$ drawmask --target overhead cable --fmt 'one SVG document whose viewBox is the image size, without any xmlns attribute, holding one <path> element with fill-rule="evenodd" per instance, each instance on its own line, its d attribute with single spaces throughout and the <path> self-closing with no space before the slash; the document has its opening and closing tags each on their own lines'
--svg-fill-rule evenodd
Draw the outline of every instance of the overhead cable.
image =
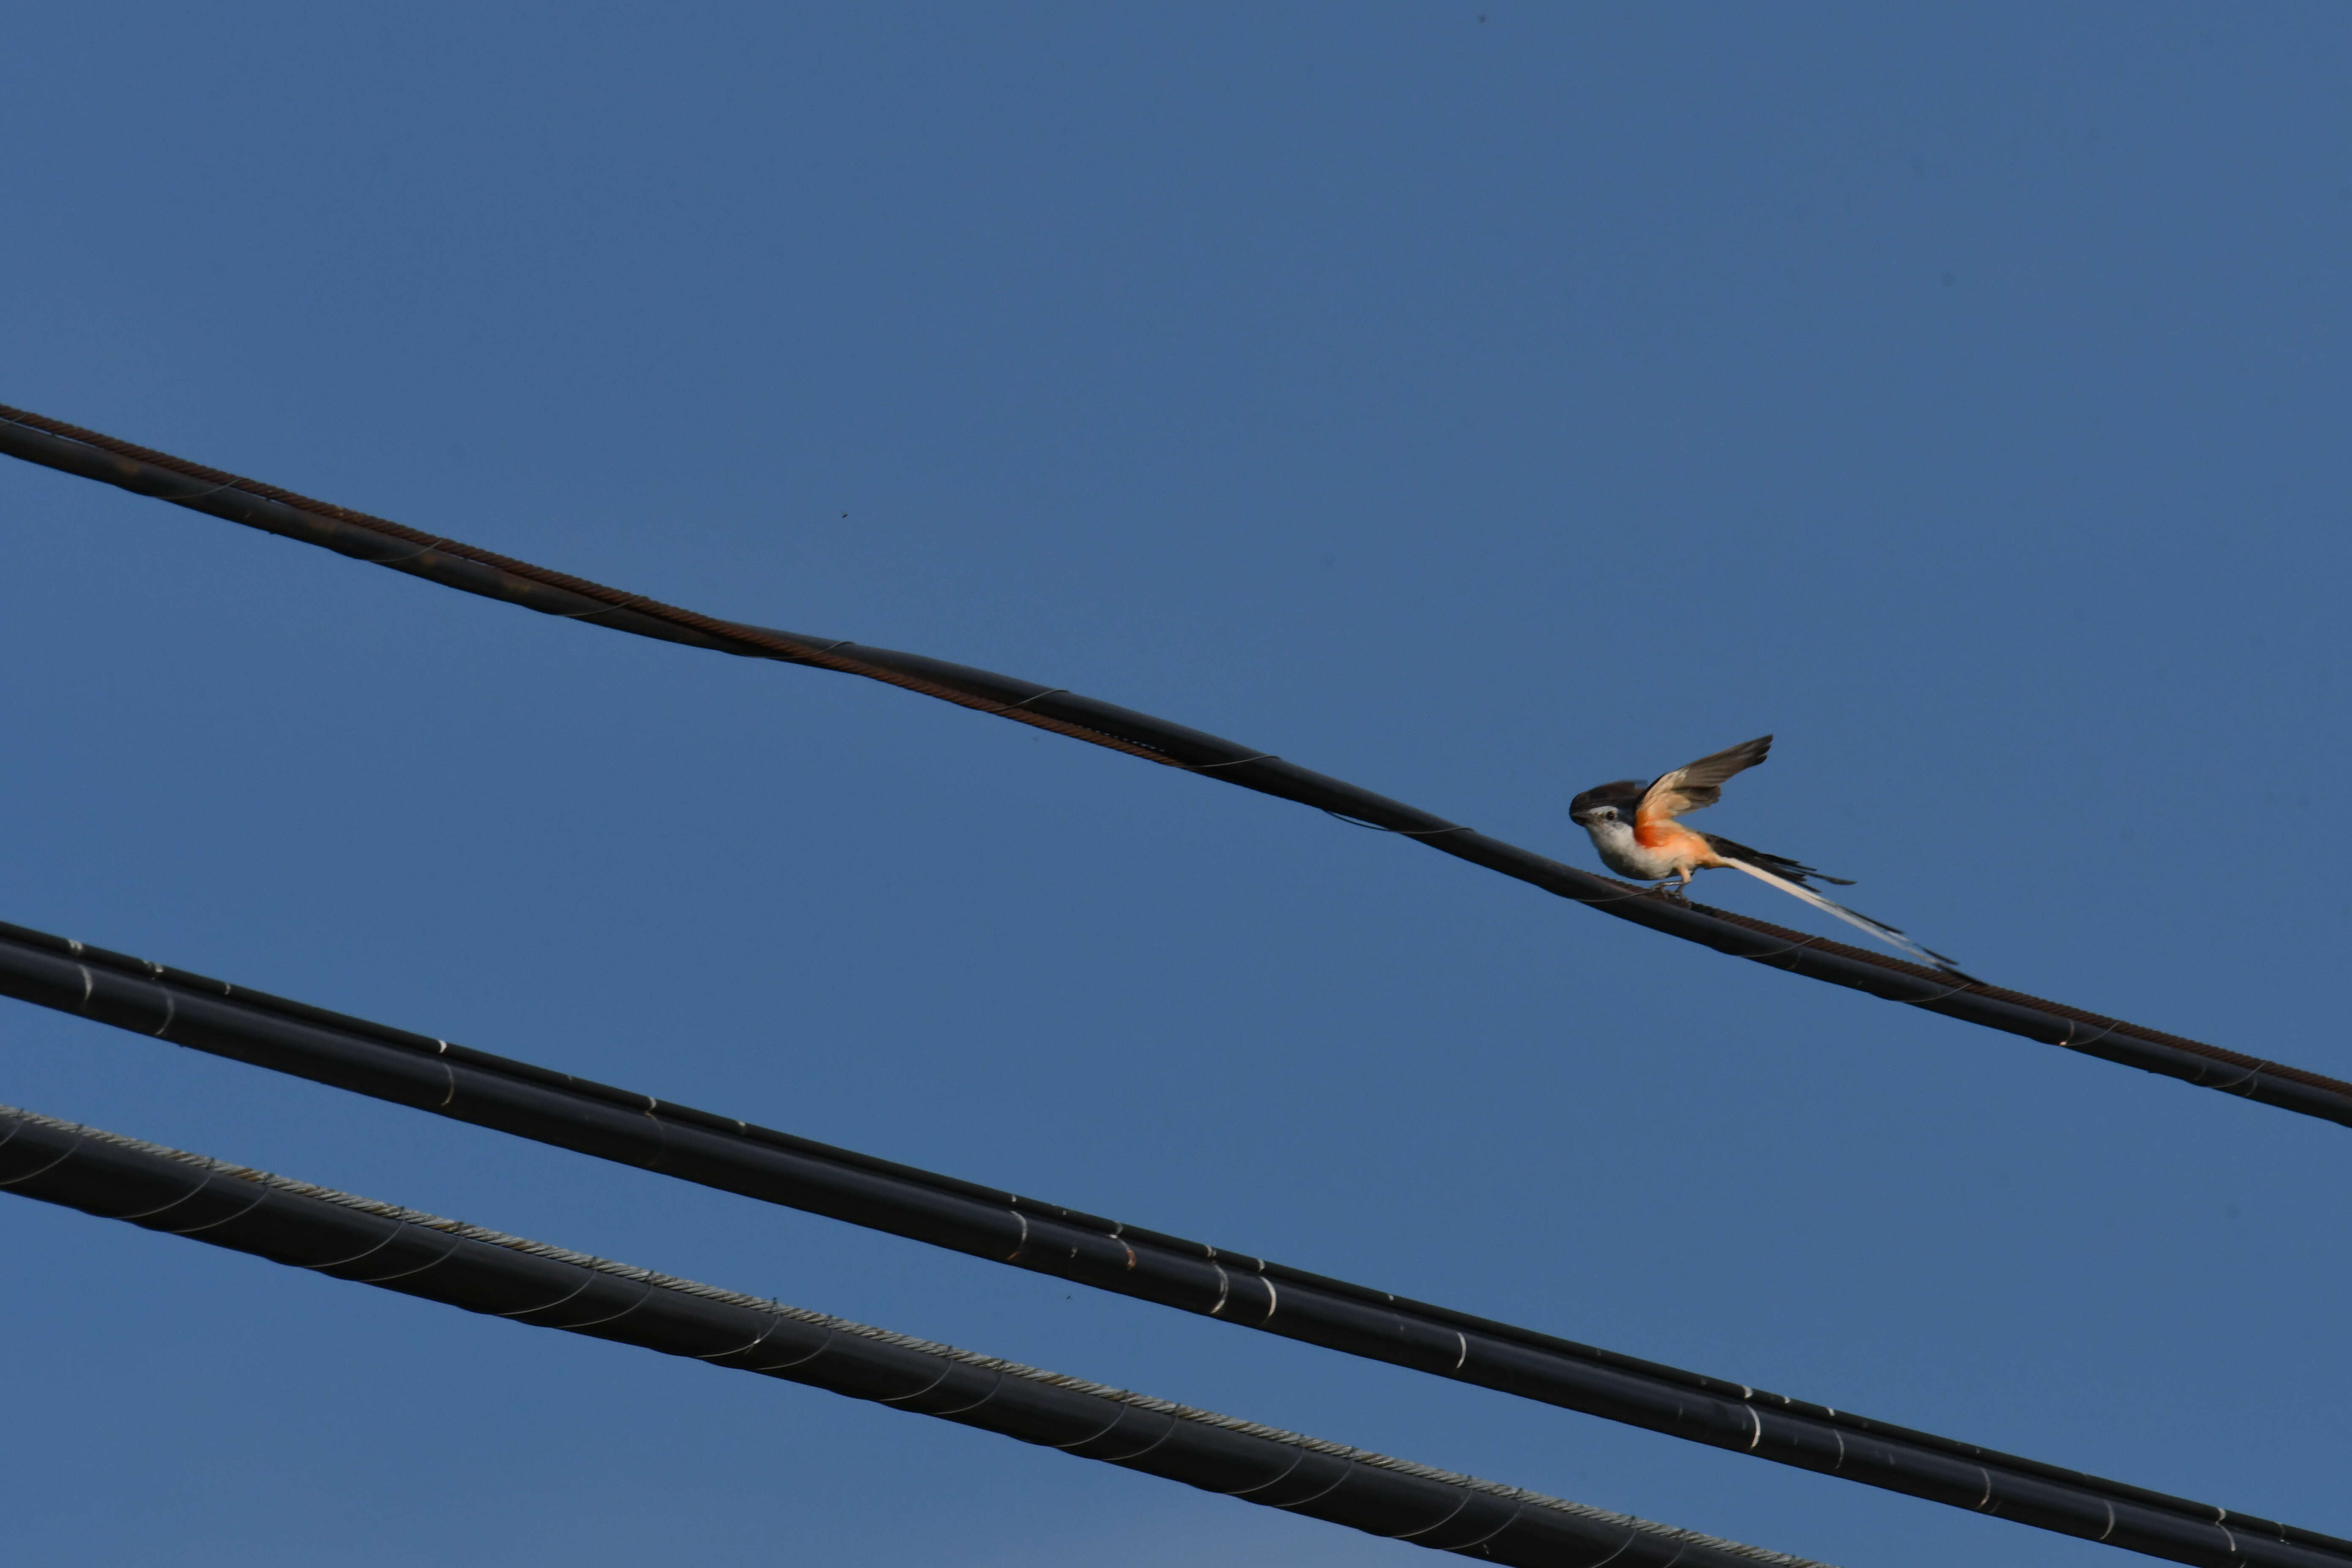
<svg viewBox="0 0 2352 1568">
<path fill-rule="evenodd" d="M 483 596 L 557 616 L 707 649 L 854 674 L 1304 805 L 1391 832 L 1619 918 L 1753 962 L 2283 1109 L 2352 1126 L 2352 1083 L 2005 989 L 1706 906 L 1686 904 L 1566 865 L 1253 748 L 1054 687 L 915 655 L 710 617 L 218 470 L 20 409 L 0 405 L 0 452 Z"/>
<path fill-rule="evenodd" d="M 533 1327 L 551 1328 L 768 1375 L 989 1431 L 1428 1548 L 1538 1568 L 1823 1568 L 1823 1564 L 1233 1418 L 557 1247 L 7 1107 L 0 1107 L 0 1190 Z"/>
<path fill-rule="evenodd" d="M 1800 1468 L 2181 1563 L 2263 1568 L 2352 1567 L 2352 1542 L 1581 1344 L 804 1139 L 49 935 L 0 923 L 0 994 L 459 1121 L 1250 1328 Z"/>
</svg>

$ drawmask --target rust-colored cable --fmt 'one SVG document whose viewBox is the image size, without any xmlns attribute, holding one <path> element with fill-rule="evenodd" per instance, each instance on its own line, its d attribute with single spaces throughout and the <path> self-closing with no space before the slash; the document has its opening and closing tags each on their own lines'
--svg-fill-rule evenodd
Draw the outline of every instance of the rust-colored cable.
<svg viewBox="0 0 2352 1568">
<path fill-rule="evenodd" d="M 1742 958 L 2284 1109 L 2352 1126 L 2352 1083 L 1704 906 L 1681 904 L 1574 868 L 1245 745 L 1054 687 L 919 656 L 711 617 L 219 470 L 25 410 L 0 405 L 0 452 L 464 590 L 565 618 L 706 648 L 853 674 L 1363 822 L 1631 921 Z"/>
<path fill-rule="evenodd" d="M 962 706 L 998 712 L 1002 716 L 1161 763 L 1175 759 L 1120 737 L 1092 731 L 1009 705 L 992 704 L 986 699 L 837 651 L 847 644 L 826 645 L 766 628 L 721 620 L 417 530 L 383 519 L 183 459 L 29 412 L 0 405 L 0 418 L 214 486 L 206 496 L 235 491 L 422 547 L 415 560 L 434 553 L 489 567 L 510 576 L 593 600 L 600 609 L 627 612 L 719 639 L 743 644 L 771 657 L 866 677 Z M 583 618 L 600 612 L 593 608 L 568 618 Z M 401 561 L 384 560 L 374 563 L 399 566 Z M 164 497 L 186 502 L 204 498 Z"/>
</svg>

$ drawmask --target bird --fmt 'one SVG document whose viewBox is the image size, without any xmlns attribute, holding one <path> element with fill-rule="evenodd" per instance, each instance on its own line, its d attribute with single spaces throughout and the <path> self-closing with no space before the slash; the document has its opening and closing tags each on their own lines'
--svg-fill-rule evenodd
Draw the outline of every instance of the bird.
<svg viewBox="0 0 2352 1568">
<path fill-rule="evenodd" d="M 1973 981 L 1948 958 L 1913 941 L 1901 931 L 1834 902 L 1806 885 L 1809 879 L 1841 886 L 1853 884 L 1791 859 L 1685 826 L 1677 818 L 1718 803 L 1725 780 L 1766 760 L 1774 739 L 1769 734 L 1724 749 L 1663 774 L 1645 784 L 1631 778 L 1601 784 L 1576 795 L 1570 804 L 1570 818 L 1588 832 L 1603 864 L 1624 877 L 1658 883 L 1657 892 L 1687 903 L 1686 889 L 1696 870 L 1730 868 L 1754 877 L 1958 979 Z"/>
</svg>

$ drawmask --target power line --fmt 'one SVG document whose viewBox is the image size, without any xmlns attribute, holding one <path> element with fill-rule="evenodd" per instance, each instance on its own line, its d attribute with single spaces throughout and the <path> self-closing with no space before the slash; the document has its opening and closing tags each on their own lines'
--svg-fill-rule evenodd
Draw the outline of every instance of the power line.
<svg viewBox="0 0 2352 1568">
<path fill-rule="evenodd" d="M 2352 1565 L 2352 1542 L 1536 1332 L 817 1142 L 16 926 L 0 924 L 0 994 L 454 1119 L 1225 1321 L 1731 1450 L 2178 1562 L 2270 1568 Z"/>
<path fill-rule="evenodd" d="M 187 461 L 20 409 L 0 405 L 0 452 L 453 587 L 547 614 L 707 649 L 851 673 L 1363 822 L 1613 916 L 1753 962 L 2305 1115 L 2352 1126 L 2352 1083 L 1937 971 L 1710 907 L 1681 904 L 1569 866 L 1253 748 L 1057 688 L 915 655 L 717 619 Z"/>
<path fill-rule="evenodd" d="M 557 1247 L 7 1107 L 0 1107 L 0 1190 L 524 1324 L 600 1338 L 791 1381 L 989 1431 L 1422 1546 L 1530 1568 L 1583 1568 L 1601 1562 L 1643 1568 L 1826 1568 L 1823 1564 L 1265 1426 Z"/>
</svg>

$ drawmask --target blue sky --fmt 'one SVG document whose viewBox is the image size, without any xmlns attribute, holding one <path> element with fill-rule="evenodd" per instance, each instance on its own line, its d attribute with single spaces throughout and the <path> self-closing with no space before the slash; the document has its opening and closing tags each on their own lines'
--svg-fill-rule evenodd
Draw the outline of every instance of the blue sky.
<svg viewBox="0 0 2352 1568">
<path fill-rule="evenodd" d="M 978 663 L 1169 715 L 1590 866 L 1568 795 L 1770 730 L 1780 743 L 1704 826 L 1860 879 L 1852 898 L 1998 983 L 2348 1077 L 2336 983 L 2352 915 L 2329 793 L 2344 773 L 2352 16 L 2331 5 L 1533 6 L 81 6 L 16 17 L 0 79 L 8 146 L 0 399 L 707 612 Z M 2339 1305 L 2352 1281 L 2343 1131 L 1718 958 L 1322 816 L 855 680 L 698 654 L 519 613 L 38 469 L 0 466 L 1 918 L 1399 1292 L 2314 1528 L 2347 1533 Z M 728 1562 L 1404 1564 L 1413 1550 L 824 1394 L 493 1322 L 25 1203 L 3 1205 L 14 1401 L 0 1493 L 26 1556 L 214 1565 Z M 1860 1568 L 2117 1562 L 2106 1550 L 1283 1342 L 348 1098 L 11 1004 L 0 1011 L 0 1100 L 1288 1427 Z M 1779 921 L 1806 914 L 1766 888 L 1706 883 L 1702 897 Z"/>
</svg>

